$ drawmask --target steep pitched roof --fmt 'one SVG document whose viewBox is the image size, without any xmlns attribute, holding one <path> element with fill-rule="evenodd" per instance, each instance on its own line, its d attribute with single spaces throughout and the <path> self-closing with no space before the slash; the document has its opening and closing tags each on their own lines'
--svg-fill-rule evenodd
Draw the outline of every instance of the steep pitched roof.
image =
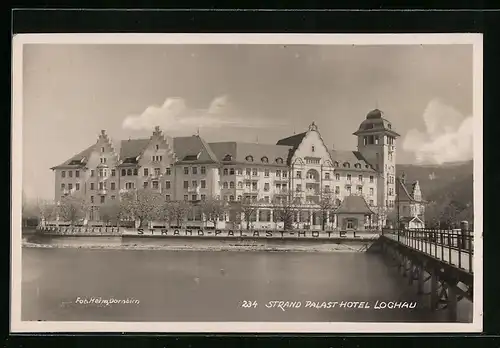
<svg viewBox="0 0 500 348">
<path fill-rule="evenodd" d="M 173 139 L 174 148 L 174 152 L 179 162 L 194 163 L 217 163 L 217 158 L 210 147 L 202 138 L 197 135 L 194 135 L 189 137 L 177 137 Z"/>
<path fill-rule="evenodd" d="M 402 178 L 397 178 L 396 180 L 397 184 L 396 193 L 400 195 L 398 200 L 402 202 L 406 201 L 417 202 L 417 201 L 414 197 L 414 190 L 417 183 L 418 182 L 408 183 L 404 181 L 400 179 Z M 423 201 L 423 197 L 422 199 L 418 202 Z"/>
<path fill-rule="evenodd" d="M 149 138 L 145 139 L 130 139 L 121 141 L 120 150 L 120 159 L 123 164 L 136 164 L 137 160 L 136 159 L 149 144 L 150 140 Z"/>
<path fill-rule="evenodd" d="M 289 151 L 291 148 L 290 146 L 267 144 L 248 143 L 238 142 L 218 142 L 209 144 L 213 150 L 219 161 L 226 163 L 247 163 L 277 165 L 281 165 L 285 166 Z M 247 156 L 252 156 L 253 161 L 247 161 Z M 268 163 L 262 160 L 267 157 Z M 277 163 L 280 158 L 283 163 Z"/>
<path fill-rule="evenodd" d="M 299 146 L 302 141 L 307 134 L 307 132 L 303 132 L 303 133 L 298 134 L 285 138 L 278 140 L 277 144 L 275 145 L 284 145 L 293 147 L 295 149 Z"/>
<path fill-rule="evenodd" d="M 85 165 L 86 164 L 89 157 L 94 149 L 96 145 L 97 144 L 92 145 L 81 152 L 73 156 L 59 165 L 53 167 L 50 169 L 54 169 L 62 167 L 81 167 Z"/>
<path fill-rule="evenodd" d="M 351 195 L 345 197 L 340 206 L 336 209 L 335 214 L 373 214 L 373 211 L 369 207 L 365 200 L 362 196 Z"/>
<path fill-rule="evenodd" d="M 369 164 L 359 151 L 330 150 L 329 149 L 330 156 L 332 159 L 333 163 L 338 162 L 338 167 L 335 168 L 340 170 L 345 169 L 351 171 L 363 171 L 376 172 L 374 168 Z M 344 167 L 344 163 L 348 163 L 349 165 L 348 167 Z M 357 168 L 355 165 L 359 163 L 361 167 Z"/>
</svg>

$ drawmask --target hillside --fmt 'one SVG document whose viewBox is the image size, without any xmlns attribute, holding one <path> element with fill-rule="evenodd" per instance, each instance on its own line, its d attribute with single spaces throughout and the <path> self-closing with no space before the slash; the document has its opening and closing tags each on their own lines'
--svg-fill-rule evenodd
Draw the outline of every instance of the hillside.
<svg viewBox="0 0 500 348">
<path fill-rule="evenodd" d="M 429 202 L 426 209 L 426 221 L 439 220 L 455 221 L 466 220 L 472 222 L 473 216 L 473 161 L 468 162 L 448 163 L 441 165 L 411 165 L 403 164 L 397 165 L 397 169 L 398 177 L 404 171 L 409 182 L 418 180 L 420 183 L 424 199 Z"/>
</svg>

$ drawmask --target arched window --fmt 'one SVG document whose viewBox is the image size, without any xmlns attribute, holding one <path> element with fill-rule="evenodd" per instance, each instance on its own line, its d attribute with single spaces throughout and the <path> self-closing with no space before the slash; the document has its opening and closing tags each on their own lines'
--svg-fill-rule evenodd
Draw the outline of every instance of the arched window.
<svg viewBox="0 0 500 348">
<path fill-rule="evenodd" d="M 223 188 L 226 189 L 228 188 L 228 183 L 226 182 L 223 183 Z"/>
<path fill-rule="evenodd" d="M 246 156 L 246 161 L 251 162 L 253 162 L 253 157 L 251 155 L 247 155 L 249 156 Z"/>
<path fill-rule="evenodd" d="M 228 168 L 224 168 L 223 171 L 223 175 L 228 175 Z"/>
<path fill-rule="evenodd" d="M 127 170 L 127 175 L 130 176 L 132 175 L 132 170 L 130 169 Z"/>
<path fill-rule="evenodd" d="M 261 161 L 264 163 L 268 163 L 268 158 L 265 156 L 261 158 Z"/>
<path fill-rule="evenodd" d="M 279 156 L 276 160 L 276 163 L 281 164 L 283 164 L 283 159 L 280 157 Z"/>
<path fill-rule="evenodd" d="M 230 187 L 231 189 L 235 188 L 235 184 L 232 180 L 230 183 Z"/>
</svg>

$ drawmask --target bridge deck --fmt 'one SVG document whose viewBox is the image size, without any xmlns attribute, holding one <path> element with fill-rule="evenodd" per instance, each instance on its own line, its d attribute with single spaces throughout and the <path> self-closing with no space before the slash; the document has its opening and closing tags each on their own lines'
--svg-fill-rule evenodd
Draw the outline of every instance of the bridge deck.
<svg viewBox="0 0 500 348">
<path fill-rule="evenodd" d="M 388 238 L 419 252 L 434 258 L 444 263 L 460 269 L 472 274 L 473 272 L 473 259 L 472 238 L 466 240 L 467 244 L 465 249 L 458 242 L 458 235 L 448 238 L 451 234 L 446 233 L 445 243 L 436 242 L 428 239 L 429 235 L 425 235 L 421 233 L 403 233 L 398 236 L 397 232 L 386 232 L 382 234 Z M 440 237 L 435 240 L 442 240 Z"/>
</svg>

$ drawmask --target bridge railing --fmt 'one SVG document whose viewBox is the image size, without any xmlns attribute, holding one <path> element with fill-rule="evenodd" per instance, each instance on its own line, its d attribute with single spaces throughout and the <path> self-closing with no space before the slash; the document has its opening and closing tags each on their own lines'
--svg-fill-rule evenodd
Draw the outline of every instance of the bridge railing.
<svg viewBox="0 0 500 348">
<path fill-rule="evenodd" d="M 383 229 L 382 235 L 420 252 L 424 253 L 441 261 L 467 271 L 473 274 L 473 263 L 474 243 L 473 231 L 460 229 L 452 230 L 426 229 Z"/>
</svg>

